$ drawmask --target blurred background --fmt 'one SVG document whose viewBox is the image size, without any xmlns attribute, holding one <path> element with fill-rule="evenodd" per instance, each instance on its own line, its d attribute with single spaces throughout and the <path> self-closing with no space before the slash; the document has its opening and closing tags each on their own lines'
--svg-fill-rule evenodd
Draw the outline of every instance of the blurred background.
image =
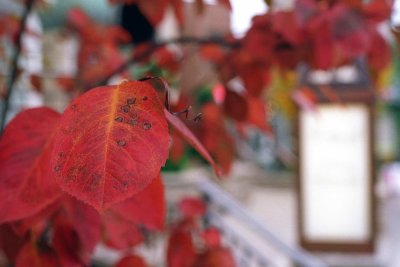
<svg viewBox="0 0 400 267">
<path fill-rule="evenodd" d="M 221 229 L 225 244 L 232 249 L 238 266 L 375 266 L 400 267 L 400 58 L 399 54 L 400 22 L 400 1 L 382 0 L 281 0 L 170 1 L 42 0 L 32 1 L 0 0 L 0 100 L 2 123 L 6 124 L 22 109 L 46 105 L 62 112 L 72 99 L 91 88 L 107 84 L 117 84 L 124 79 L 139 79 L 149 76 L 163 77 L 168 83 L 171 109 L 178 112 L 192 106 L 190 117 L 202 112 L 201 122 L 185 121 L 210 152 L 223 171 L 223 179 L 218 179 L 197 153 L 174 134 L 169 160 L 163 170 L 170 215 L 168 219 L 173 220 L 179 199 L 187 195 L 206 197 L 209 208 L 207 222 Z M 157 241 L 141 251 L 153 266 L 164 266 L 162 251 Z M 96 252 L 97 259 L 111 264 L 118 256 L 114 252 L 101 247 Z"/>
</svg>

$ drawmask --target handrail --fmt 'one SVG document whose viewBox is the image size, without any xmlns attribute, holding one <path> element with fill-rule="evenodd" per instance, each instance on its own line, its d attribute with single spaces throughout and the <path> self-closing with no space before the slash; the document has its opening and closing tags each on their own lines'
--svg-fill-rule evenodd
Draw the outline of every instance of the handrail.
<svg viewBox="0 0 400 267">
<path fill-rule="evenodd" d="M 269 243 L 299 266 L 306 267 L 328 267 L 328 264 L 322 261 L 301 248 L 295 247 L 291 247 L 266 228 L 264 224 L 250 213 L 229 194 L 216 184 L 210 181 L 205 180 L 203 181 L 197 182 L 197 187 L 201 193 L 205 195 L 208 200 L 214 202 L 245 223 L 263 239 Z"/>
</svg>

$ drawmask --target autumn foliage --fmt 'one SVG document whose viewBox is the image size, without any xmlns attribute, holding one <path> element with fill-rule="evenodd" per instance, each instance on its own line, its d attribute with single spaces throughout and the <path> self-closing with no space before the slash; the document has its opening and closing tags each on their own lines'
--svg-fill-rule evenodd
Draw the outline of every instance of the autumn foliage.
<svg viewBox="0 0 400 267">
<path fill-rule="evenodd" d="M 0 184 L 0 246 L 5 252 L 11 262 L 15 262 L 16 266 L 86 266 L 90 262 L 92 253 L 97 243 L 102 242 L 113 249 L 126 250 L 143 242 L 143 227 L 149 231 L 163 230 L 166 211 L 163 186 L 160 171 L 168 156 L 169 138 L 168 122 L 203 154 L 207 156 L 207 152 L 184 125 L 165 108 L 155 89 L 147 82 L 132 81 L 113 86 L 106 86 L 93 89 L 75 99 L 61 115 L 48 108 L 33 108 L 20 113 L 7 127 L 0 141 L 0 171 L 1 175 Z M 124 262 L 138 260 L 133 256 L 128 256 L 116 266 L 124 266 Z M 210 164 L 216 165 L 209 155 Z M 28 265 L 32 261 L 36 265 Z"/>
<path fill-rule="evenodd" d="M 120 50 L 121 44 L 126 46 L 135 38 L 118 26 L 99 24 L 77 7 L 68 11 L 66 30 L 79 38 L 78 71 L 75 77 L 54 77 L 58 84 L 71 98 L 71 102 L 62 114 L 45 107 L 24 110 L 9 123 L 0 139 L 0 248 L 15 267 L 38 266 L 87 266 L 91 262 L 94 249 L 100 243 L 122 252 L 123 256 L 114 266 L 147 266 L 146 262 L 130 249 L 144 242 L 147 232 L 165 230 L 166 206 L 161 171 L 168 158 L 178 163 L 190 146 L 209 163 L 217 175 L 229 173 L 236 155 L 234 139 L 229 132 L 233 129 L 245 136 L 245 129 L 251 128 L 269 136 L 273 135 L 266 98 L 268 89 L 274 81 L 274 72 L 278 71 L 282 77 L 295 71 L 299 65 L 306 65 L 312 69 L 330 69 L 349 64 L 360 58 L 367 60 L 370 73 L 376 74 L 390 64 L 391 52 L 389 44 L 379 31 L 379 25 L 390 17 L 392 2 L 380 0 L 297 0 L 292 10 L 276 10 L 272 8 L 264 14 L 254 17 L 250 28 L 242 37 L 224 36 L 202 39 L 186 36 L 172 40 L 158 41 L 152 40 L 134 47 L 127 58 Z M 179 202 L 180 219 L 170 227 L 166 260 L 169 267 L 231 267 L 235 265 L 230 250 L 224 246 L 219 231 L 202 227 L 199 221 L 206 211 L 205 203 L 191 198 Z M 103 86 L 113 76 L 135 80 L 127 70 L 132 65 L 148 66 L 142 76 L 158 76 L 161 72 L 183 91 L 176 82 L 185 50 L 173 51 L 169 44 L 191 43 L 205 60 L 211 63 L 220 83 L 211 85 L 204 100 L 182 93 L 177 101 L 170 103 L 166 82 L 159 78 L 145 78 L 139 81 L 126 81 L 115 85 Z M 181 28 L 185 23 L 183 0 L 109 0 L 111 4 L 136 4 L 154 27 L 160 23 L 168 9 L 172 9 Z M 0 36 L 15 42 L 20 23 L 15 16 L 1 15 L 0 24 L 9 26 L 0 29 Z M 300 88 L 291 96 L 313 105 L 313 96 L 307 88 Z M 37 91 L 41 91 L 42 83 L 40 76 L 28 73 L 28 80 Z M 199 13 L 204 12 L 204 1 L 196 0 L 194 6 Z M 229 0 L 218 0 L 219 5 L 231 9 Z M 203 115 L 191 117 L 189 106 Z M 25 34 L 38 34 L 27 29 Z M 8 95 L 0 86 L 2 96 Z M 335 97 L 328 88 L 326 93 Z M 23 71 L 18 69 L 18 77 Z"/>
</svg>

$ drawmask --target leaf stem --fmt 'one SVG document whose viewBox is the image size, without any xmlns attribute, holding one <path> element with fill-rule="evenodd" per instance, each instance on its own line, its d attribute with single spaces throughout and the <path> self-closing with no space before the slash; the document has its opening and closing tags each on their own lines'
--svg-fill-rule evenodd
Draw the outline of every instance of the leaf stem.
<svg viewBox="0 0 400 267">
<path fill-rule="evenodd" d="M 119 67 L 112 71 L 101 80 L 87 85 L 85 86 L 86 90 L 99 86 L 106 85 L 110 78 L 126 70 L 130 66 L 145 59 L 153 53 L 157 49 L 164 46 L 171 44 L 194 44 L 199 45 L 212 44 L 216 44 L 228 48 L 237 48 L 241 44 L 237 41 L 229 42 L 222 38 L 218 37 L 199 38 L 197 37 L 183 36 L 185 37 L 180 37 L 162 41 L 157 41 L 150 43 L 148 49 L 139 54 L 133 55 L 124 63 Z"/>
<path fill-rule="evenodd" d="M 9 107 L 10 98 L 17 78 L 18 67 L 18 63 L 22 49 L 22 36 L 26 28 L 26 24 L 28 16 L 32 9 L 34 4 L 35 0 L 26 0 L 25 8 L 23 12 L 16 37 L 16 46 L 14 54 L 12 59 L 11 66 L 11 74 L 7 84 L 6 91 L 3 103 L 1 116 L 0 127 L 0 135 L 2 134 L 4 129 L 7 115 Z"/>
</svg>

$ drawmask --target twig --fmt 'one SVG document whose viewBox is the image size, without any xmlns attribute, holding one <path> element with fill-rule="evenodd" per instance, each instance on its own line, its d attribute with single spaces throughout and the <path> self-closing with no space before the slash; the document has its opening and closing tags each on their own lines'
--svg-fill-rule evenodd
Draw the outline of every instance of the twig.
<svg viewBox="0 0 400 267">
<path fill-rule="evenodd" d="M 35 0 L 27 0 L 26 3 L 25 8 L 22 15 L 19 27 L 16 38 L 16 47 L 15 52 L 12 59 L 11 66 L 11 76 L 8 82 L 6 89 L 6 93 L 4 99 L 0 125 L 0 134 L 2 134 L 4 129 L 5 125 L 6 118 L 9 107 L 10 96 L 11 96 L 17 77 L 18 67 L 18 63 L 22 48 L 22 36 L 26 28 L 26 22 L 29 14 L 34 4 Z"/>
<path fill-rule="evenodd" d="M 180 37 L 172 39 L 163 41 L 158 41 L 150 43 L 148 49 L 137 55 L 132 56 L 123 64 L 118 68 L 114 70 L 107 75 L 102 80 L 85 86 L 85 89 L 88 90 L 95 87 L 105 85 L 113 76 L 123 72 L 130 66 L 145 59 L 153 53 L 157 49 L 164 46 L 171 44 L 194 44 L 199 45 L 212 44 L 216 44 L 222 47 L 231 48 L 235 48 L 239 47 L 240 43 L 238 42 L 229 42 L 222 38 L 216 37 L 209 38 L 187 37 Z"/>
</svg>

